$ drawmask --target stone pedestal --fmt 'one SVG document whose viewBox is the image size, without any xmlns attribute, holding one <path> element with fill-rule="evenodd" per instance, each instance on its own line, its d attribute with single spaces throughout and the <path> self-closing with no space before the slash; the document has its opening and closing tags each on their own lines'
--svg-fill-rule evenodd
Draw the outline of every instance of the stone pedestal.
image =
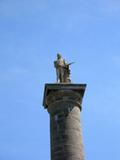
<svg viewBox="0 0 120 160">
<path fill-rule="evenodd" d="M 82 99 L 85 91 L 86 85 L 84 84 L 46 84 L 45 87 L 44 97 L 43 104 L 44 106 L 48 111 L 50 115 L 50 131 L 51 151 L 51 160 L 84 160 L 83 149 L 82 137 L 81 133 L 80 112 L 82 109 Z"/>
</svg>

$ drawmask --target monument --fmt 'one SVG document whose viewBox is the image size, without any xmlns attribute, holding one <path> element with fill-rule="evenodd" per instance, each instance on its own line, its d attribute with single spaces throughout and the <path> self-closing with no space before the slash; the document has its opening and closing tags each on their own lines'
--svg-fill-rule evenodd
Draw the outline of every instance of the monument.
<svg viewBox="0 0 120 160">
<path fill-rule="evenodd" d="M 68 63 L 64 60 L 60 54 L 57 54 L 57 59 L 54 63 L 54 67 L 56 68 L 57 82 L 52 84 L 45 84 L 44 96 L 43 103 L 44 108 L 47 109 L 48 112 L 50 116 L 50 130 L 51 156 L 51 160 L 84 160 L 83 146 L 81 128 L 80 116 L 80 112 L 82 109 L 82 101 L 84 94 L 86 86 L 86 84 L 76 84 L 71 82 L 70 75 L 70 65 L 73 63 Z"/>
</svg>

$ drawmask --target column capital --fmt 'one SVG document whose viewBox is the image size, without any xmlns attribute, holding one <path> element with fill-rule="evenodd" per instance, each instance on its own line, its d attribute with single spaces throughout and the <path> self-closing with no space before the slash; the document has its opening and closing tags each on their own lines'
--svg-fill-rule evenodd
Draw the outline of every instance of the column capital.
<svg viewBox="0 0 120 160">
<path fill-rule="evenodd" d="M 81 110 L 82 104 L 81 106 L 82 102 L 82 101 L 84 94 L 86 86 L 86 84 L 72 84 L 58 83 L 60 84 L 57 83 L 53 84 L 45 84 L 44 96 L 43 101 L 43 105 L 46 110 L 47 108 L 49 112 L 50 109 L 49 106 L 54 103 L 60 103 L 61 101 L 65 103 L 65 102 L 70 103 L 68 102 L 72 103 L 76 103 L 80 108 Z"/>
</svg>

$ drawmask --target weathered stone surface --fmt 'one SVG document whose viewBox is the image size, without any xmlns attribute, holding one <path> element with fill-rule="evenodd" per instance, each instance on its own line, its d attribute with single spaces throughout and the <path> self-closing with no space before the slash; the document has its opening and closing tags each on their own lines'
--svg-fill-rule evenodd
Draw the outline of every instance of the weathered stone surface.
<svg viewBox="0 0 120 160">
<path fill-rule="evenodd" d="M 80 119 L 80 111 L 82 107 L 81 104 L 82 104 L 82 100 L 84 93 L 86 85 L 76 84 L 46 84 L 45 88 L 44 101 L 43 103 L 45 107 L 48 111 L 50 115 L 50 127 L 51 147 L 51 160 L 84 160 L 83 149 L 82 136 L 81 132 Z"/>
</svg>

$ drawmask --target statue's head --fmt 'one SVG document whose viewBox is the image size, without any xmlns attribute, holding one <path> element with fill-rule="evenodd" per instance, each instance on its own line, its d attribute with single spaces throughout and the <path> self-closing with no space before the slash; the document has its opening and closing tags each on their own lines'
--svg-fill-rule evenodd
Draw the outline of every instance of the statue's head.
<svg viewBox="0 0 120 160">
<path fill-rule="evenodd" d="M 62 57 L 60 53 L 57 53 L 57 58 L 60 59 Z"/>
</svg>

